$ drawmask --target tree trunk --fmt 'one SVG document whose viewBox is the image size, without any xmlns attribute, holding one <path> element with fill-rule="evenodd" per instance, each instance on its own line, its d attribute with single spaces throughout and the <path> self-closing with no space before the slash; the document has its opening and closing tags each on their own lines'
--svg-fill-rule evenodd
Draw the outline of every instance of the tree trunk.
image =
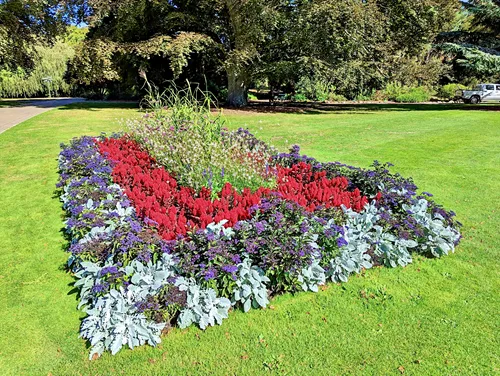
<svg viewBox="0 0 500 376">
<path fill-rule="evenodd" d="M 238 107 L 247 106 L 247 78 L 245 74 L 241 69 L 237 69 L 234 67 L 227 67 L 228 85 L 228 92 L 227 103 L 229 106 Z"/>
</svg>

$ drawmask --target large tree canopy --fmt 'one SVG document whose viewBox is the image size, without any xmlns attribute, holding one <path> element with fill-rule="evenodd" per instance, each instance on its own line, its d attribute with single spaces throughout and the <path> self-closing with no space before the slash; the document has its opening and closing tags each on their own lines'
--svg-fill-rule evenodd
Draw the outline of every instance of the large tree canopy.
<svg viewBox="0 0 500 376">
<path fill-rule="evenodd" d="M 407 85 L 435 83 L 441 71 L 441 63 L 438 59 L 429 57 L 430 44 L 439 32 L 446 29 L 448 24 L 452 21 L 459 6 L 458 2 L 445 0 L 435 1 L 415 1 L 375 0 L 370 1 L 350 0 L 335 2 L 327 0 L 304 0 L 295 2 L 286 16 L 286 21 L 281 23 L 278 30 L 266 46 L 266 54 L 261 65 L 271 80 L 286 83 L 286 80 L 302 75 L 321 77 L 340 92 L 350 97 L 367 92 L 374 88 L 382 88 L 388 81 L 395 80 Z"/>
<path fill-rule="evenodd" d="M 35 45 L 39 46 L 53 42 L 56 36 L 60 34 L 70 22 L 74 14 L 73 11 L 75 9 L 69 1 L 55 0 L 0 0 L 0 68 L 8 68 L 12 69 L 23 68 L 31 68 L 36 54 Z"/>
<path fill-rule="evenodd" d="M 137 95 L 142 85 L 138 72 L 144 71 L 155 82 L 161 84 L 167 80 L 188 78 L 198 80 L 206 76 L 208 84 L 220 89 L 224 87 L 228 89 L 227 103 L 238 106 L 246 104 L 246 93 L 249 85 L 256 79 L 264 78 L 273 86 L 293 85 L 303 76 L 319 77 L 335 87 L 341 92 L 353 96 L 375 88 L 382 88 L 389 80 L 397 80 L 403 83 L 434 83 L 441 75 L 440 62 L 428 54 L 437 34 L 443 31 L 454 18 L 459 6 L 458 0 L 348 0 L 344 1 L 314 0 L 73 0 L 71 10 L 77 10 L 89 26 L 89 32 L 83 45 L 79 46 L 71 65 L 71 76 L 75 82 L 88 86 L 104 87 L 130 95 Z"/>
</svg>

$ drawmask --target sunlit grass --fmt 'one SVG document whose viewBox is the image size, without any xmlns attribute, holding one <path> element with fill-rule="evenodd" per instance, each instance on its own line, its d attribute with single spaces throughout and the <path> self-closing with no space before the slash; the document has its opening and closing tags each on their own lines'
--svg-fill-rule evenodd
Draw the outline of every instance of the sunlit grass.
<svg viewBox="0 0 500 376">
<path fill-rule="evenodd" d="M 133 351 L 122 350 L 115 358 L 107 354 L 97 361 L 89 362 L 87 344 L 77 337 L 82 313 L 76 310 L 77 300 L 71 286 L 72 278 L 62 268 L 67 256 L 63 251 L 65 240 L 62 234 L 62 210 L 54 191 L 59 143 L 80 135 L 91 135 L 120 130 L 119 119 L 138 115 L 129 105 L 116 106 L 85 104 L 47 112 L 0 134 L 0 369 L 2 374 L 59 375 L 97 374 L 166 375 L 201 374 L 260 374 L 266 372 L 295 375 L 382 374 L 446 375 L 490 375 L 500 372 L 500 308 L 499 235 L 500 112 L 456 110 L 429 106 L 410 111 L 362 110 L 309 114 L 227 113 L 226 118 L 231 128 L 247 126 L 259 136 L 283 150 L 295 143 L 301 144 L 304 152 L 325 161 L 336 160 L 366 167 L 374 159 L 395 163 L 397 171 L 413 177 L 418 186 L 435 194 L 435 199 L 458 213 L 458 219 L 464 223 L 462 243 L 455 254 L 441 259 L 417 259 L 405 269 L 375 269 L 353 278 L 345 285 L 330 285 L 318 294 L 308 293 L 282 296 L 272 300 L 270 310 L 254 310 L 247 314 L 233 312 L 223 325 L 203 332 L 197 329 L 175 330 L 164 338 L 159 348 L 142 347 Z"/>
</svg>

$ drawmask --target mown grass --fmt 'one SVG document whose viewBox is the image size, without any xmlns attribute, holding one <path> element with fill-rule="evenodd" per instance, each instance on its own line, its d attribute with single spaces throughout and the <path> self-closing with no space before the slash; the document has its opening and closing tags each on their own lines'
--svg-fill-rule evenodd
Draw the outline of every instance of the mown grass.
<svg viewBox="0 0 500 376">
<path fill-rule="evenodd" d="M 122 374 L 139 375 L 228 374 L 249 375 L 270 373 L 295 375 L 299 374 L 422 375 L 490 375 L 500 372 L 500 329 L 499 214 L 500 112 L 468 111 L 425 106 L 412 110 L 379 108 L 375 111 L 361 108 L 324 113 L 288 114 L 227 112 L 226 117 L 231 128 L 247 126 L 259 136 L 284 150 L 293 143 L 301 144 L 304 152 L 323 160 L 337 160 L 366 167 L 375 159 L 396 163 L 396 171 L 412 176 L 422 189 L 434 193 L 436 200 L 455 210 L 463 224 L 464 240 L 455 254 L 441 259 L 416 258 L 413 264 L 403 269 L 375 269 L 353 278 L 345 285 L 330 285 L 318 294 L 308 293 L 281 296 L 273 300 L 269 309 L 247 313 L 233 312 L 223 325 L 203 331 L 193 328 L 172 331 L 158 348 L 145 347 L 122 351 L 116 356 L 105 355 L 97 361 L 89 362 L 87 344 L 77 337 L 82 313 L 76 310 L 77 297 L 72 290 L 73 279 L 63 268 L 67 255 L 62 251 L 66 240 L 61 232 L 63 212 L 54 191 L 57 175 L 58 144 L 78 135 L 91 135 L 120 130 L 119 119 L 137 115 L 136 110 L 125 106 L 108 109 L 106 105 L 78 104 L 42 114 L 3 133 L 0 137 L 0 371 L 3 375 L 107 375 Z"/>
</svg>

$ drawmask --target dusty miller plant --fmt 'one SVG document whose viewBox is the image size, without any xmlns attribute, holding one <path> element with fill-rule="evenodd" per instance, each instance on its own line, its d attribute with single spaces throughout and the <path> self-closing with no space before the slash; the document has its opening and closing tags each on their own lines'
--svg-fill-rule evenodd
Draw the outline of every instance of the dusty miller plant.
<svg viewBox="0 0 500 376">
<path fill-rule="evenodd" d="M 92 359 L 95 354 L 101 355 L 105 350 L 109 350 L 114 356 L 123 346 L 127 345 L 132 349 L 137 346 L 147 343 L 154 346 L 161 342 L 160 334 L 165 325 L 164 323 L 156 323 L 149 320 L 142 314 L 136 312 L 135 304 L 136 298 L 131 290 L 125 291 L 122 287 L 118 290 L 112 290 L 104 296 L 98 298 L 96 304 L 91 308 L 87 310 L 88 316 L 83 320 L 80 332 L 81 337 L 89 340 L 92 347 L 89 358 Z"/>
<path fill-rule="evenodd" d="M 203 289 L 192 279 L 187 279 L 179 277 L 175 283 L 181 291 L 187 291 L 187 299 L 186 306 L 181 312 L 177 322 L 180 328 L 185 328 L 193 324 L 198 324 L 200 328 L 204 330 L 209 326 L 214 326 L 216 323 L 221 325 L 224 318 L 228 318 L 228 312 L 231 306 L 231 302 L 226 298 L 218 298 L 214 290 L 210 288 L 208 289 Z"/>
<path fill-rule="evenodd" d="M 444 218 L 439 213 L 431 214 L 428 209 L 428 201 L 424 199 L 421 199 L 413 205 L 403 205 L 403 207 L 424 229 L 424 237 L 418 240 L 422 249 L 430 252 L 435 257 L 440 257 L 454 251 L 456 242 L 460 239 L 460 232 L 449 226 L 445 226 Z"/>
<path fill-rule="evenodd" d="M 269 278 L 265 276 L 263 270 L 256 266 L 252 266 L 250 258 L 246 258 L 240 265 L 239 263 L 238 278 L 236 281 L 236 287 L 233 292 L 233 296 L 232 301 L 233 305 L 238 303 L 242 304 L 244 312 L 250 311 L 250 308 L 258 308 L 260 307 L 265 308 L 269 302 L 268 295 L 268 291 L 265 284 L 270 282 Z"/>
<path fill-rule="evenodd" d="M 306 268 L 303 268 L 301 272 L 298 277 L 298 281 L 300 282 L 301 286 L 304 291 L 309 291 L 318 292 L 318 285 L 324 285 L 326 280 L 325 270 L 320 266 L 318 261 L 314 261 L 311 265 Z"/>
</svg>

